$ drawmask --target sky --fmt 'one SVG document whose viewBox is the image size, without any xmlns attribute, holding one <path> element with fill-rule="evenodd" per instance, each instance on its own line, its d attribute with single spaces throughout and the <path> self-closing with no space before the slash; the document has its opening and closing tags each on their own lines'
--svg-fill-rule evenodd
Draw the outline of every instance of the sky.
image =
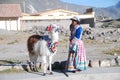
<svg viewBox="0 0 120 80">
<path fill-rule="evenodd" d="M 104 8 L 107 7 L 112 6 L 118 3 L 120 0 L 61 0 L 61 1 L 75 4 L 88 6 L 100 8 Z"/>
</svg>

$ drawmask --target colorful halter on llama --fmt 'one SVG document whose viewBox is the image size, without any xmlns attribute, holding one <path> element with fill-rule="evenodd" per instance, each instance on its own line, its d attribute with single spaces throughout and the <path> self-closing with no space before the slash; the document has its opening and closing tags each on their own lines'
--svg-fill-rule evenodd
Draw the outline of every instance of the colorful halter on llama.
<svg viewBox="0 0 120 80">
<path fill-rule="evenodd" d="M 52 43 L 54 42 L 50 41 L 48 43 L 48 47 L 50 51 L 50 52 L 55 53 L 57 50 L 57 46 L 58 42 Z"/>
<path fill-rule="evenodd" d="M 48 27 L 47 31 L 51 31 L 52 29 L 52 24 L 49 26 Z"/>
</svg>

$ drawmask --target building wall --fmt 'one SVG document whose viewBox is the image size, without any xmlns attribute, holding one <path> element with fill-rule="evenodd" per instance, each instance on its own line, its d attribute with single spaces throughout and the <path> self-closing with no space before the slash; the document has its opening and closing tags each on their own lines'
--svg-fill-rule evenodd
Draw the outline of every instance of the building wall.
<svg viewBox="0 0 120 80">
<path fill-rule="evenodd" d="M 65 29 L 68 29 L 70 24 L 71 24 L 71 22 L 70 18 L 72 18 L 74 16 L 78 16 L 82 21 L 82 25 L 86 27 L 94 27 L 94 14 L 96 13 L 93 12 L 80 15 L 76 15 L 72 14 L 74 15 L 64 16 L 68 14 L 69 13 L 59 12 L 58 13 L 54 13 L 48 14 L 48 13 L 40 15 L 42 16 L 35 15 L 37 16 L 33 15 L 35 16 L 25 16 L 21 17 L 21 24 L 22 28 L 20 29 L 25 30 L 29 30 L 33 28 L 35 26 L 40 26 L 45 27 L 52 23 L 55 23 L 61 26 Z"/>
<path fill-rule="evenodd" d="M 0 18 L 0 29 L 9 30 L 20 30 L 20 23 L 19 18 Z"/>
<path fill-rule="evenodd" d="M 71 24 L 71 20 L 69 19 L 57 19 L 55 20 L 22 20 L 21 22 L 22 30 L 30 30 L 35 26 L 46 27 L 51 24 L 54 23 L 58 25 L 62 28 L 67 29 L 69 29 L 69 25 Z M 81 24 L 83 28 L 88 28 L 91 27 L 89 26 L 94 27 L 94 26 L 93 22 L 94 24 L 93 19 L 87 19 L 85 20 L 80 20 L 83 22 Z"/>
<path fill-rule="evenodd" d="M 71 20 L 60 20 L 56 19 L 58 20 L 22 20 L 21 24 L 22 28 L 22 30 L 30 30 L 35 26 L 46 27 L 51 24 L 54 23 L 60 26 L 61 28 L 68 29 L 71 22 Z"/>
<path fill-rule="evenodd" d="M 87 19 L 83 19 L 81 20 L 81 24 L 89 24 L 89 28 L 90 27 L 92 28 L 95 27 L 94 18 L 91 18 Z"/>
<path fill-rule="evenodd" d="M 39 20 L 35 19 L 37 20 L 20 20 L 19 18 L 15 20 L 15 19 L 6 20 L 8 19 L 4 20 L 0 20 L 0 29 L 9 30 L 17 30 L 15 31 L 19 30 L 23 31 L 26 30 L 30 30 L 35 26 L 46 27 L 51 24 L 54 23 L 58 25 L 62 28 L 67 29 L 69 29 L 69 25 L 71 24 L 71 20 L 69 19 L 57 19 L 45 20 L 47 19 L 43 20 L 39 19 L 41 20 L 37 19 Z M 88 27 L 94 27 L 94 19 L 83 19 L 81 20 L 82 22 L 82 26 L 87 28 Z"/>
</svg>

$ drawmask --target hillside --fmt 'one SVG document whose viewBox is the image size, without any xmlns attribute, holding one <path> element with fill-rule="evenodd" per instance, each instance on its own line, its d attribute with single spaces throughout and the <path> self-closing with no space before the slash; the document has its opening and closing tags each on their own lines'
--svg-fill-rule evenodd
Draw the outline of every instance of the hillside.
<svg viewBox="0 0 120 80">
<path fill-rule="evenodd" d="M 26 13 L 34 13 L 43 11 L 48 10 L 62 8 L 62 9 L 66 9 L 78 12 L 81 12 L 79 13 L 86 11 L 84 10 L 90 7 L 82 6 L 82 5 L 68 4 L 65 3 L 60 1 L 61 0 L 0 0 L 0 4 L 13 4 L 18 3 L 16 4 L 21 4 L 22 11 Z"/>
<path fill-rule="evenodd" d="M 62 2 L 59 0 L 0 0 L 0 4 L 16 4 L 16 3 L 21 5 L 22 11 L 26 13 L 35 13 L 47 10 L 56 9 L 60 8 L 65 9 L 72 11 L 75 11 L 80 13 L 84 13 L 85 11 L 85 9 L 90 8 L 90 6 L 86 6 L 80 5 L 70 4 L 63 2 Z M 116 5 L 105 8 L 94 8 L 95 12 L 96 12 L 96 16 L 101 16 L 115 18 L 120 18 L 120 3 L 119 1 Z"/>
<path fill-rule="evenodd" d="M 114 18 L 118 18 L 116 19 L 120 18 L 120 0 L 116 5 L 105 8 L 95 8 L 96 15 L 99 16 L 97 15 L 102 16 Z"/>
</svg>

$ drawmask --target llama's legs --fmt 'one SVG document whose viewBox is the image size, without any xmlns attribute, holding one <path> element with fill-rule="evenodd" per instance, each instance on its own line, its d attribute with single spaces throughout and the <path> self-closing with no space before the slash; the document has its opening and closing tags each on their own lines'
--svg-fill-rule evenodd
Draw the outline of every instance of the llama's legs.
<svg viewBox="0 0 120 80">
<path fill-rule="evenodd" d="M 31 71 L 34 71 L 34 66 L 33 57 L 34 56 L 30 55 L 30 67 Z"/>
<path fill-rule="evenodd" d="M 47 63 L 43 63 L 43 76 L 45 76 L 47 72 Z"/>
<path fill-rule="evenodd" d="M 51 54 L 49 57 L 49 68 L 50 74 L 54 74 L 52 72 L 52 60 L 53 56 Z"/>
<path fill-rule="evenodd" d="M 45 76 L 47 72 L 47 56 L 42 56 L 42 60 L 43 72 L 43 76 Z"/>
<path fill-rule="evenodd" d="M 31 54 L 30 57 L 30 62 L 31 62 L 30 66 L 31 70 L 37 72 L 38 71 L 36 66 L 38 55 L 35 55 Z"/>
</svg>

